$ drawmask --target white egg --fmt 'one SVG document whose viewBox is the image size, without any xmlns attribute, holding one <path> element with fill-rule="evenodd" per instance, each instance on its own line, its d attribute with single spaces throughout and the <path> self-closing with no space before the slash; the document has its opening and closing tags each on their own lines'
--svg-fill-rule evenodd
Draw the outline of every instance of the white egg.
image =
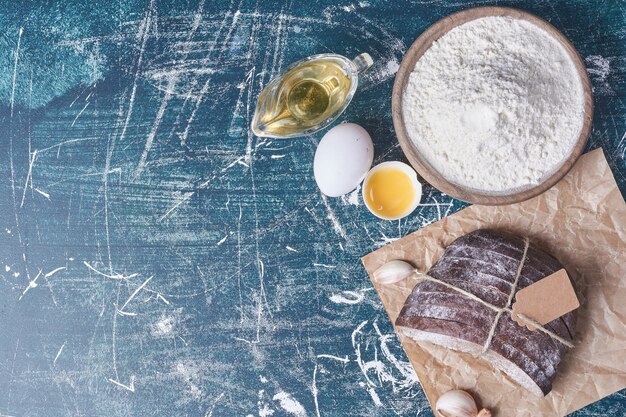
<svg viewBox="0 0 626 417">
<path fill-rule="evenodd" d="M 357 188 L 372 165 L 373 159 L 373 144 L 370 136 L 365 129 L 354 123 L 344 123 L 330 129 L 324 136 L 317 147 L 314 160 L 314 174 L 316 182 L 322 193 L 330 197 L 337 197 L 345 194 Z"/>
</svg>

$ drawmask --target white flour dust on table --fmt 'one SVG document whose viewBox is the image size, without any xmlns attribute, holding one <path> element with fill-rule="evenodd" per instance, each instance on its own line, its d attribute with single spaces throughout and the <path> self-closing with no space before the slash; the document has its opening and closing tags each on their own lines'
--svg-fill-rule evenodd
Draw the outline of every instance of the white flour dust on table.
<svg viewBox="0 0 626 417">
<path fill-rule="evenodd" d="M 447 180 L 458 185 L 490 193 L 503 192 L 535 185 L 552 172 L 569 153 L 576 142 L 583 126 L 584 100 L 583 87 L 574 63 L 563 46 L 542 29 L 527 21 L 505 17 L 485 17 L 466 23 L 451 30 L 432 45 L 417 62 L 403 94 L 403 118 L 409 136 L 425 159 Z"/>
</svg>

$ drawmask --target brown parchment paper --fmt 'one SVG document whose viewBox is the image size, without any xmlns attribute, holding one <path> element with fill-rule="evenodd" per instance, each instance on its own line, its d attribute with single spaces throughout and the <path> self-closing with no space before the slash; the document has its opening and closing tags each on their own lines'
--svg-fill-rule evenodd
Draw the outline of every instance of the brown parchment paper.
<svg viewBox="0 0 626 417">
<path fill-rule="evenodd" d="M 399 334 L 400 339 L 432 407 L 441 394 L 455 388 L 466 389 L 474 395 L 480 406 L 489 407 L 495 416 L 505 417 L 516 416 L 563 416 L 626 387 L 626 206 L 601 149 L 597 149 L 582 156 L 568 175 L 547 192 L 524 202 L 506 206 L 471 206 L 363 257 L 362 261 L 370 277 L 376 269 L 389 260 L 402 259 L 409 261 L 421 271 L 427 271 L 441 255 L 445 247 L 462 235 L 480 228 L 503 229 L 530 237 L 563 264 L 574 282 L 581 304 L 578 314 L 576 345 L 564 358 L 555 379 L 552 392 L 543 398 L 536 397 L 484 361 L 463 353 L 426 343 L 417 343 Z M 410 278 L 395 284 L 382 286 L 371 280 L 393 324 L 416 281 Z"/>
</svg>

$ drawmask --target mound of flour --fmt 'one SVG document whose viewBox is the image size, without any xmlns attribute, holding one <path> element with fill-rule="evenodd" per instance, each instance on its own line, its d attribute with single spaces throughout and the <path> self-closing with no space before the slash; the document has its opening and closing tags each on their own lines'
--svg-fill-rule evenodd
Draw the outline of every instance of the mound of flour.
<svg viewBox="0 0 626 417">
<path fill-rule="evenodd" d="M 536 184 L 555 169 L 556 165 L 566 157 L 579 136 L 583 123 L 584 104 L 583 87 L 573 62 L 564 48 L 545 31 L 526 21 L 504 17 L 484 17 L 454 28 L 433 44 L 417 62 L 403 94 L 403 117 L 408 134 L 420 152 L 439 173 L 453 183 L 485 192 L 496 193 Z"/>
</svg>

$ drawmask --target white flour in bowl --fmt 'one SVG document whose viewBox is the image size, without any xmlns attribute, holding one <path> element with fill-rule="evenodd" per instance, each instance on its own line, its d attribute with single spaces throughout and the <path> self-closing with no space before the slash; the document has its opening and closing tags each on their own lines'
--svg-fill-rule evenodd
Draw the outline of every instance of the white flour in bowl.
<svg viewBox="0 0 626 417">
<path fill-rule="evenodd" d="M 485 17 L 466 23 L 451 30 L 432 45 L 417 62 L 403 94 L 403 117 L 407 132 L 420 153 L 446 180 L 461 186 L 489 193 L 497 193 L 537 184 L 567 156 L 580 135 L 583 123 L 584 103 L 583 87 L 573 62 L 562 45 L 542 29 L 527 21 L 505 17 Z"/>
</svg>

